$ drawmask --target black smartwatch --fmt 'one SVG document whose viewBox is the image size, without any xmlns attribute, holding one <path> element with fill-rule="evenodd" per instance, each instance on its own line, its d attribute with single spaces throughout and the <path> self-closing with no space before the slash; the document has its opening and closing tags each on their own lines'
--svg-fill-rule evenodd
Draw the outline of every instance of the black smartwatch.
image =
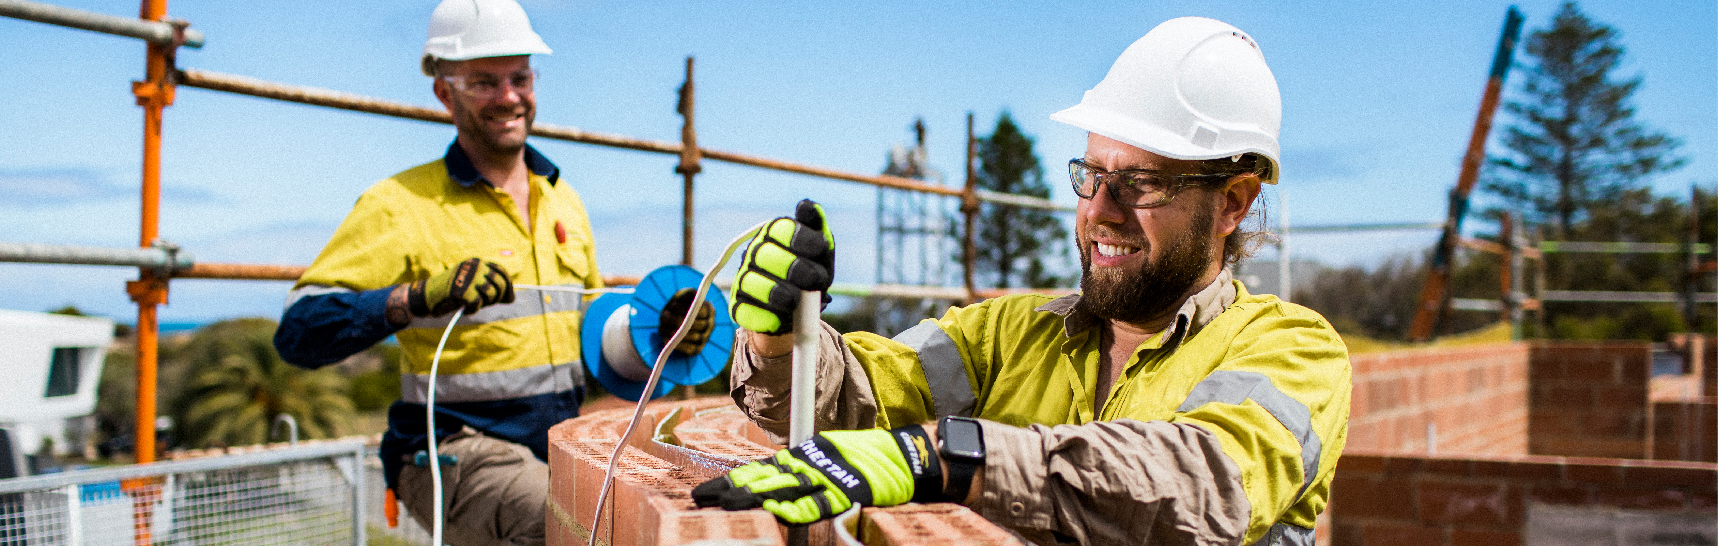
<svg viewBox="0 0 1719 546">
<path fill-rule="evenodd" d="M 986 455 L 982 430 L 979 420 L 964 417 L 948 416 L 942 419 L 938 427 L 939 445 L 939 455 L 944 463 L 947 481 L 943 491 L 944 499 L 948 502 L 960 503 L 965 501 L 969 493 L 973 477 L 977 470 L 984 466 Z"/>
</svg>

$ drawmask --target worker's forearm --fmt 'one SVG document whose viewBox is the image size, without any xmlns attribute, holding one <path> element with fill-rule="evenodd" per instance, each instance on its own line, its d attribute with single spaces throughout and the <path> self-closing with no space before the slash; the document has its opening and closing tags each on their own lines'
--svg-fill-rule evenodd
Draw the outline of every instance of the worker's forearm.
<svg viewBox="0 0 1719 546">
<path fill-rule="evenodd" d="M 408 300 L 408 284 L 399 284 L 389 293 L 385 309 L 385 317 L 389 325 L 398 328 L 404 328 L 410 321 L 410 316 Z"/>
<path fill-rule="evenodd" d="M 748 331 L 750 346 L 757 355 L 764 358 L 776 358 L 790 353 L 793 348 L 793 338 L 792 334 L 770 335 Z"/>
</svg>

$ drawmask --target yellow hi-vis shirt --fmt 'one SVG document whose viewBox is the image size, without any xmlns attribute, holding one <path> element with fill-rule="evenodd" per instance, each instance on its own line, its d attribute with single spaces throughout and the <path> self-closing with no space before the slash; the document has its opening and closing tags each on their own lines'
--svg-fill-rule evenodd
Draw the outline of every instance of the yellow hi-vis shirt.
<svg viewBox="0 0 1719 546">
<path fill-rule="evenodd" d="M 1197 316 L 1190 301 L 1172 326 L 1141 345 L 1127 362 L 1101 410 L 1094 412 L 1100 360 L 1100 320 L 1075 309 L 1076 295 L 1058 299 L 1040 295 L 1006 296 L 951 310 L 940 319 L 925 321 L 891 339 L 868 333 L 845 334 L 845 344 L 868 377 L 877 410 L 875 426 L 885 429 L 929 421 L 944 415 L 965 415 L 1019 427 L 1127 420 L 1191 425 L 1214 435 L 1237 471 L 1249 505 L 1244 544 L 1286 541 L 1311 544 L 1315 518 L 1327 504 L 1331 480 L 1346 437 L 1351 385 L 1347 351 L 1338 335 L 1318 313 L 1268 295 L 1254 296 L 1225 274 L 1208 292 L 1233 282 L 1234 303 L 1214 305 L 1216 317 Z M 1011 461 L 987 463 L 985 504 L 1008 508 L 977 508 L 986 516 L 1042 528 L 1061 515 L 1097 510 L 1074 519 L 1107 518 L 1106 510 L 1131 502 L 1126 490 L 1154 490 L 1145 476 L 1117 476 L 1105 469 L 1106 460 L 1079 461 L 1081 454 L 1102 454 L 1103 450 L 1084 451 L 1072 442 L 1105 446 L 1112 453 L 1128 451 L 1128 441 L 1114 432 L 1058 431 L 1059 447 L 1049 448 L 1050 438 L 1022 431 L 985 429 L 988 452 L 1011 451 Z M 1059 465 L 1072 465 L 1091 482 L 1054 487 L 1042 482 Z M 1194 499 L 1184 499 L 1167 510 L 1191 509 Z M 1068 451 L 1061 461 L 1046 449 Z M 1064 500 L 1061 489 L 1080 490 Z M 1223 476 L 1223 468 L 1211 468 L 1211 475 Z M 1116 500 L 1112 508 L 1094 506 Z"/>
<path fill-rule="evenodd" d="M 538 172 L 530 175 L 530 221 L 521 217 L 510 195 L 486 183 L 461 184 L 452 179 L 442 159 L 406 170 L 375 184 L 364 193 L 314 263 L 298 281 L 294 295 L 339 290 L 365 291 L 426 278 L 475 256 L 499 264 L 517 284 L 601 287 L 588 217 L 576 192 L 567 183 L 554 183 Z M 437 403 L 496 401 L 569 391 L 581 384 L 579 325 L 582 297 L 572 293 L 516 289 L 516 300 L 462 316 L 448 340 L 439 364 Z M 422 404 L 436 345 L 452 314 L 438 318 L 416 318 L 396 335 L 403 354 L 402 401 Z"/>
</svg>

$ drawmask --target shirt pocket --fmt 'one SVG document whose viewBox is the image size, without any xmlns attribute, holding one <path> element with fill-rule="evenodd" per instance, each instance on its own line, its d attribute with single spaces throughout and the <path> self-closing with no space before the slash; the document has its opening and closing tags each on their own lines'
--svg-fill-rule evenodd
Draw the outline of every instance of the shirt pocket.
<svg viewBox="0 0 1719 546">
<path fill-rule="evenodd" d="M 557 244 L 555 253 L 560 264 L 560 274 L 564 276 L 559 282 L 580 282 L 589 277 L 592 265 L 587 259 L 585 251 L 585 242 L 569 235 L 567 242 L 562 244 Z"/>
</svg>

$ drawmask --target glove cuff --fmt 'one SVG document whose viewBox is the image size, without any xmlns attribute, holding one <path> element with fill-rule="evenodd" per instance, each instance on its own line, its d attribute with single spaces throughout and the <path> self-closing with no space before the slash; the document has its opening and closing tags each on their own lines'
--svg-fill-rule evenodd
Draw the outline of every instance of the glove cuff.
<svg viewBox="0 0 1719 546">
<path fill-rule="evenodd" d="M 426 317 L 431 316 L 431 312 L 426 300 L 426 280 L 418 280 L 413 282 L 408 286 L 407 295 L 408 310 L 412 316 L 421 317 Z"/>
<path fill-rule="evenodd" d="M 922 503 L 947 502 L 944 498 L 943 488 L 942 466 L 937 454 L 935 444 L 929 437 L 922 426 L 915 424 L 893 429 L 890 432 L 903 454 L 914 480 L 914 491 L 911 502 Z"/>
</svg>

